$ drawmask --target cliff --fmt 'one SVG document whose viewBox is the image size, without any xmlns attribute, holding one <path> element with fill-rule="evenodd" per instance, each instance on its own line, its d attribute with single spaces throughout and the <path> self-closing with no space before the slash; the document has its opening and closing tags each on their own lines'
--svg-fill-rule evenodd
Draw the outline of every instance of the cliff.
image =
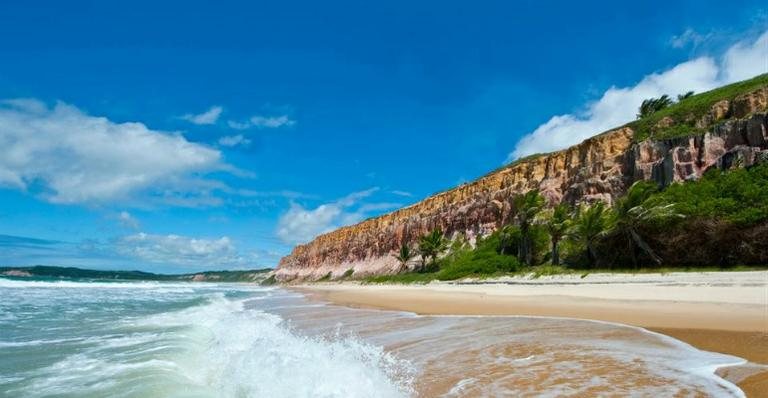
<svg viewBox="0 0 768 398">
<path fill-rule="evenodd" d="M 402 209 L 321 235 L 309 243 L 296 246 L 291 254 L 281 259 L 275 275 L 281 281 L 321 278 L 329 273 L 336 278 L 351 268 L 358 275 L 389 273 L 397 269 L 397 261 L 390 255 L 404 242 L 414 243 L 419 237 L 434 228 L 440 228 L 449 236 L 464 233 L 470 240 L 492 232 L 509 221 L 511 211 L 510 200 L 513 196 L 537 188 L 551 205 L 565 200 L 570 203 L 601 201 L 611 203 L 638 179 L 653 180 L 664 186 L 676 182 L 698 179 L 707 169 L 746 166 L 768 159 L 768 87 L 763 86 L 734 97 L 720 100 L 698 113 L 672 114 L 654 121 L 652 125 L 633 123 L 595 136 L 562 151 L 529 157 L 493 172 L 472 182 L 435 195 Z M 668 136 L 670 131 L 679 131 L 681 126 L 688 126 L 696 132 L 682 137 L 658 138 Z"/>
</svg>

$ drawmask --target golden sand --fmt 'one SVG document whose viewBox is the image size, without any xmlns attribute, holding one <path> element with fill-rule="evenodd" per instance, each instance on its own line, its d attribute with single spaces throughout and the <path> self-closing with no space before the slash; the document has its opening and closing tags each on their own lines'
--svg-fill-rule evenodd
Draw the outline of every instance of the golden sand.
<svg viewBox="0 0 768 398">
<path fill-rule="evenodd" d="M 675 287 L 663 286 L 665 294 L 655 294 L 644 300 L 596 298 L 583 294 L 570 295 L 551 295 L 553 287 L 541 288 L 546 295 L 529 295 L 505 294 L 506 290 L 515 290 L 514 286 L 486 289 L 476 286 L 452 286 L 448 287 L 414 286 L 330 284 L 305 285 L 300 288 L 303 292 L 334 303 L 347 306 L 406 311 L 427 315 L 513 315 L 561 317 L 598 320 L 638 326 L 671 336 L 703 350 L 735 355 L 752 362 L 747 366 L 719 369 L 718 374 L 737 384 L 750 397 L 768 397 L 768 373 L 763 365 L 768 365 L 768 308 L 761 301 L 762 297 L 755 297 L 755 302 L 731 302 L 696 300 L 682 301 L 672 300 L 664 295 L 674 294 Z M 701 294 L 710 294 L 705 288 Z"/>
</svg>

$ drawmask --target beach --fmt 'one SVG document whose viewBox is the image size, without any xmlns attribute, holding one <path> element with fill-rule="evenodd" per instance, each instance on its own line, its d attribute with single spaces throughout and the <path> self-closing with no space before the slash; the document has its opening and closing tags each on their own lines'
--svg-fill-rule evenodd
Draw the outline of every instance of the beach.
<svg viewBox="0 0 768 398">
<path fill-rule="evenodd" d="M 351 282 L 305 284 L 296 288 L 314 298 L 345 306 L 405 311 L 426 315 L 484 315 L 507 316 L 557 317 L 595 320 L 637 326 L 673 337 L 703 350 L 728 354 L 749 360 L 747 365 L 717 369 L 719 375 L 736 384 L 750 397 L 768 396 L 768 301 L 768 271 L 750 272 L 720 272 L 645 274 L 602 274 L 531 277 L 508 277 L 491 280 L 469 280 L 458 283 L 439 282 L 422 285 L 376 285 Z"/>
</svg>

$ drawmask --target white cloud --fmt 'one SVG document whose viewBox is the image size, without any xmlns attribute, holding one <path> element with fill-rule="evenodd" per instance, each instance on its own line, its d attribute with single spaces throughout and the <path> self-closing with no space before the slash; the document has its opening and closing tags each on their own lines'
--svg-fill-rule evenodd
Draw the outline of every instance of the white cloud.
<svg viewBox="0 0 768 398">
<path fill-rule="evenodd" d="M 206 199 L 209 191 L 216 188 L 220 183 L 202 178 L 204 173 L 232 168 L 221 162 L 221 152 L 202 145 L 190 142 L 179 134 L 153 130 L 138 122 L 116 123 L 104 117 L 90 116 L 73 106 L 60 102 L 51 108 L 41 101 L 30 99 L 14 99 L 0 102 L 0 187 L 8 187 L 32 192 L 50 202 L 70 204 L 95 203 L 129 199 L 134 195 L 142 192 L 170 200 L 179 197 L 189 201 L 197 198 Z"/>
<path fill-rule="evenodd" d="M 252 128 L 267 128 L 271 129 L 283 127 L 289 127 L 295 125 L 296 121 L 292 119 L 287 115 L 273 116 L 264 116 L 256 115 L 243 122 L 233 121 L 232 120 L 228 121 L 229 127 L 234 129 L 241 130 Z"/>
<path fill-rule="evenodd" d="M 558 150 L 579 143 L 585 139 L 635 119 L 638 107 L 644 99 L 667 94 L 672 96 L 692 90 L 697 92 L 706 91 L 718 86 L 749 78 L 759 74 L 768 72 L 768 30 L 755 41 L 737 43 L 727 50 L 719 62 L 710 57 L 700 57 L 677 65 L 665 71 L 648 75 L 634 86 L 622 88 L 611 87 L 597 101 L 587 104 L 583 112 L 555 116 L 518 141 L 514 150 L 506 160 L 510 161 L 531 154 Z"/>
<path fill-rule="evenodd" d="M 221 137 L 218 141 L 219 145 L 227 147 L 246 146 L 250 145 L 251 140 L 245 137 L 241 134 L 231 136 L 225 136 Z"/>
<path fill-rule="evenodd" d="M 382 203 L 360 204 L 361 200 L 373 194 L 379 188 L 374 188 L 354 193 L 333 202 L 322 204 L 313 209 L 308 209 L 296 203 L 292 203 L 288 211 L 279 218 L 276 234 L 284 242 L 290 244 L 305 243 L 320 234 L 331 231 L 345 225 L 349 225 L 360 221 L 368 216 L 368 212 L 386 209 L 399 206 L 399 204 Z"/>
<path fill-rule="evenodd" d="M 710 38 L 712 34 L 701 34 L 690 28 L 687 28 L 682 34 L 674 36 L 670 39 L 670 45 L 675 48 L 683 48 L 689 45 L 689 44 L 695 47 L 701 44 Z"/>
<path fill-rule="evenodd" d="M 754 43 L 744 42 L 738 43 L 727 50 L 723 62 L 723 82 L 726 83 L 738 81 L 750 78 L 756 75 L 768 72 L 768 31 L 765 31 Z"/>
<path fill-rule="evenodd" d="M 155 235 L 142 232 L 120 238 L 116 243 L 116 249 L 119 254 L 154 263 L 199 266 L 237 265 L 245 261 L 238 253 L 230 238 L 224 236 L 217 239 L 204 239 L 175 235 Z"/>
<path fill-rule="evenodd" d="M 199 114 L 186 114 L 180 117 L 182 119 L 190 122 L 197 125 L 208 125 L 215 124 L 224 110 L 221 106 L 213 106 L 204 112 Z"/>
<path fill-rule="evenodd" d="M 411 197 L 413 196 L 412 193 L 406 191 L 398 190 L 394 190 L 389 192 L 395 195 L 406 197 Z"/>
<path fill-rule="evenodd" d="M 247 129 L 251 127 L 251 125 L 248 121 L 244 122 L 238 122 L 230 120 L 226 122 L 230 128 L 238 130 L 243 130 Z"/>
<path fill-rule="evenodd" d="M 127 228 L 134 229 L 139 229 L 140 225 L 139 221 L 127 211 L 123 211 L 118 215 L 118 219 L 121 225 Z"/>
</svg>

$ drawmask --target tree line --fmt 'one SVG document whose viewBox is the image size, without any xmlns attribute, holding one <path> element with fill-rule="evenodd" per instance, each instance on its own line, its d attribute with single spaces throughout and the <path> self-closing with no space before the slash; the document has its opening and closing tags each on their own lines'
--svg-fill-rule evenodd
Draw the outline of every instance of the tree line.
<svg viewBox="0 0 768 398">
<path fill-rule="evenodd" d="M 567 243 L 569 259 L 587 267 L 596 267 L 604 255 L 597 250 L 598 242 L 607 237 L 623 241 L 634 267 L 640 267 L 642 258 L 660 266 L 663 260 L 647 242 L 641 225 L 656 223 L 685 216 L 675 210 L 674 204 L 647 201 L 659 188 L 654 182 L 638 181 L 631 186 L 626 194 L 610 206 L 601 201 L 572 206 L 564 202 L 548 208 L 545 199 L 537 189 L 511 197 L 511 221 L 493 234 L 496 252 L 503 256 L 514 256 L 523 266 L 532 266 L 545 262 L 558 266 L 562 263 L 561 246 Z M 439 268 L 438 260 L 454 246 L 455 250 L 467 250 L 466 239 L 462 236 L 452 242 L 441 229 L 435 228 L 419 238 L 414 247 L 404 242 L 393 255 L 400 264 L 399 273 L 408 270 L 408 265 L 414 258 L 421 257 L 415 271 L 422 272 L 434 271 Z M 545 239 L 547 250 L 541 249 Z"/>
</svg>

